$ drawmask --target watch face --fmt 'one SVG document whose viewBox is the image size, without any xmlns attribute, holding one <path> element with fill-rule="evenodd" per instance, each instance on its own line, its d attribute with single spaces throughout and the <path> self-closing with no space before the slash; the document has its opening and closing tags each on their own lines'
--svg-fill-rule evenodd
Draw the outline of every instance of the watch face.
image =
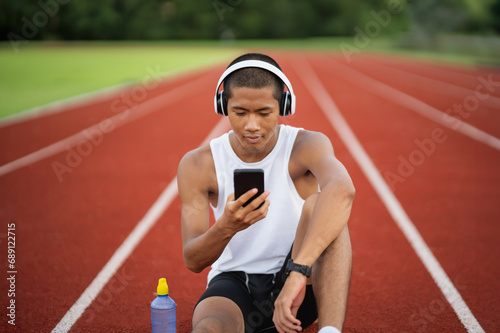
<svg viewBox="0 0 500 333">
<path fill-rule="evenodd" d="M 292 259 L 289 259 L 286 266 L 286 273 L 289 274 L 293 267 L 293 263 Z"/>
</svg>

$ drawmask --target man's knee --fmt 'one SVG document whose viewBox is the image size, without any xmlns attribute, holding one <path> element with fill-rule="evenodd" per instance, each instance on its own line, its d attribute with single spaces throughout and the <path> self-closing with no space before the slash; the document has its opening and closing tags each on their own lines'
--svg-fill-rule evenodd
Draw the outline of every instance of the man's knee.
<svg viewBox="0 0 500 333">
<path fill-rule="evenodd" d="M 317 260 L 321 262 L 325 260 L 330 263 L 341 262 L 350 263 L 352 266 L 352 249 L 348 227 L 347 224 L 338 236 L 325 250 Z"/>
<path fill-rule="evenodd" d="M 192 333 L 216 333 L 225 332 L 229 333 L 238 332 L 244 332 L 244 323 L 237 316 L 233 317 L 229 314 L 225 313 L 218 314 L 214 314 L 198 319 L 195 323 L 193 319 L 193 324 Z"/>
<path fill-rule="evenodd" d="M 225 332 L 224 328 L 225 326 L 227 330 L 228 323 L 224 322 L 223 318 L 221 318 L 217 316 L 213 316 L 209 317 L 206 317 L 200 320 L 195 324 L 197 325 L 193 325 L 193 329 L 192 332 L 195 333 L 210 333 Z"/>
<path fill-rule="evenodd" d="M 305 214 L 310 217 L 311 216 L 318 197 L 319 193 L 315 193 L 307 197 L 305 201 L 302 209 L 302 213 Z"/>
<path fill-rule="evenodd" d="M 201 333 L 202 332 L 244 332 L 244 327 L 243 316 L 238 306 L 230 299 L 222 297 L 209 297 L 200 302 L 197 306 L 194 312 L 192 322 L 193 328 L 193 332 Z"/>
<path fill-rule="evenodd" d="M 200 320 L 195 324 L 193 324 L 193 327 L 192 332 L 195 333 L 203 333 L 214 332 L 218 332 L 222 331 L 222 323 L 215 317 L 207 317 Z"/>
</svg>

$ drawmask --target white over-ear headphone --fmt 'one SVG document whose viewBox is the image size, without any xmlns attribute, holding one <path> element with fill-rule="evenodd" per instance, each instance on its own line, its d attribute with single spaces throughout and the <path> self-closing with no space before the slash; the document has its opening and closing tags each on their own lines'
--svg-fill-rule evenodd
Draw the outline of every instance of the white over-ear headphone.
<svg viewBox="0 0 500 333">
<path fill-rule="evenodd" d="M 282 71 L 273 65 L 267 62 L 258 60 L 246 60 L 237 63 L 227 68 L 219 79 L 216 89 L 214 99 L 214 107 L 216 113 L 226 116 L 228 115 L 227 106 L 227 100 L 224 95 L 224 91 L 219 92 L 220 87 L 227 76 L 236 71 L 243 68 L 250 68 L 252 67 L 264 69 L 276 75 L 284 84 L 288 89 L 283 92 L 283 97 L 280 103 L 280 115 L 283 116 L 293 115 L 295 112 L 296 100 L 291 83 Z"/>
</svg>

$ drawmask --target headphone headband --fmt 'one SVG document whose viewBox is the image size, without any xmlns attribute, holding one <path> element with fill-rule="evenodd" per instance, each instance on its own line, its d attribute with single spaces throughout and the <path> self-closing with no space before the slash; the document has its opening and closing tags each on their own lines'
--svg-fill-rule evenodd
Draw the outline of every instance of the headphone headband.
<svg viewBox="0 0 500 333">
<path fill-rule="evenodd" d="M 291 83 L 282 71 L 273 65 L 267 62 L 258 60 L 245 60 L 232 65 L 225 70 L 221 76 L 219 80 L 216 88 L 214 100 L 214 106 L 216 114 L 217 112 L 217 97 L 219 93 L 220 86 L 227 76 L 236 71 L 243 68 L 260 68 L 268 71 L 278 76 L 287 88 L 291 96 L 291 106 L 290 114 L 294 114 L 295 110 L 295 97 Z"/>
</svg>

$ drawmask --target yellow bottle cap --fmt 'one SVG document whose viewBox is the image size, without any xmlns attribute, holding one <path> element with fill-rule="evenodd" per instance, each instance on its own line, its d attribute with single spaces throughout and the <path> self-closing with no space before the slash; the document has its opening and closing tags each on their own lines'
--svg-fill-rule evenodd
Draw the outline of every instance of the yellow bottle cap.
<svg viewBox="0 0 500 333">
<path fill-rule="evenodd" d="M 169 291 L 169 289 L 167 283 L 166 278 L 160 278 L 158 283 L 157 290 L 157 294 L 160 295 L 168 295 Z"/>
</svg>

